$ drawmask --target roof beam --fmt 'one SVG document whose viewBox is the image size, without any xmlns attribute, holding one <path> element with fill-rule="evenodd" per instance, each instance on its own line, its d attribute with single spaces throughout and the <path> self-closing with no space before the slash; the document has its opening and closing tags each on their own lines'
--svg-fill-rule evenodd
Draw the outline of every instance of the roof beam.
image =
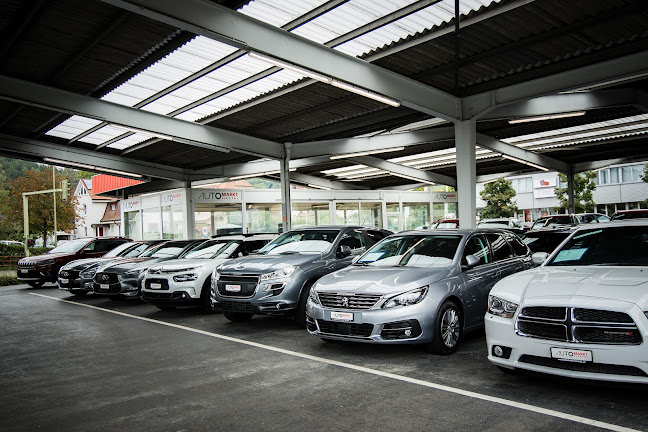
<svg viewBox="0 0 648 432">
<path fill-rule="evenodd" d="M 283 146 L 278 143 L 212 127 L 169 117 L 85 96 L 59 89 L 0 75 L 0 99 L 4 99 L 91 118 L 172 137 L 180 142 L 202 148 L 206 147 L 219 151 L 226 149 L 271 158 L 282 158 Z"/>
<path fill-rule="evenodd" d="M 130 11 L 227 44 L 242 49 L 259 51 L 294 64 L 398 100 L 403 105 L 421 112 L 455 122 L 459 115 L 459 99 L 447 93 L 351 56 L 218 5 L 197 0 L 188 0 L 180 3 L 172 0 L 138 0 L 137 5 L 133 2 L 120 0 L 102 0 L 108 3 Z"/>
<path fill-rule="evenodd" d="M 538 97 L 595 85 L 600 85 L 610 81 L 629 79 L 647 74 L 645 66 L 648 62 L 648 51 L 638 53 L 582 67 L 536 79 L 467 97 L 462 99 L 463 119 L 475 118 L 479 120 L 495 108 L 512 103 Z"/>
<path fill-rule="evenodd" d="M 126 172 L 169 180 L 186 181 L 190 178 L 190 172 L 180 168 L 164 165 L 136 161 L 116 155 L 106 154 L 98 154 L 90 150 L 83 149 L 3 134 L 0 134 L 0 150 L 12 154 L 12 157 L 42 161 L 43 158 L 51 158 L 69 162 L 73 164 L 80 164 L 97 167 L 99 173 L 101 168 Z"/>
<path fill-rule="evenodd" d="M 576 173 L 601 169 L 616 164 L 620 164 L 630 162 L 630 158 L 617 158 L 613 159 L 601 160 L 599 161 L 585 162 L 573 164 L 573 172 Z"/>
<path fill-rule="evenodd" d="M 370 188 L 357 184 L 350 183 L 332 180 L 306 174 L 298 173 L 290 173 L 290 181 L 293 182 L 293 181 L 308 185 L 312 185 L 319 186 L 326 189 L 337 190 L 366 190 Z"/>
<path fill-rule="evenodd" d="M 642 103 L 639 99 L 640 90 L 632 89 L 621 89 L 617 90 L 602 90 L 583 93 L 575 93 L 544 96 L 497 107 L 478 119 L 481 120 L 507 119 L 548 115 L 560 113 L 565 113 L 617 106 L 634 105 Z"/>
<path fill-rule="evenodd" d="M 477 132 L 477 145 L 479 146 L 501 154 L 507 156 L 547 168 L 548 169 L 566 173 L 571 172 L 571 168 L 570 164 L 561 161 L 548 156 L 543 155 L 527 150 L 518 147 Z"/>
<path fill-rule="evenodd" d="M 293 143 L 291 150 L 291 157 L 297 158 L 330 155 L 341 155 L 353 153 L 385 150 L 397 147 L 404 147 L 437 141 L 454 140 L 454 127 L 444 127 L 433 129 L 416 131 L 403 133 L 399 133 L 369 137 L 327 140 L 298 143 Z"/>
<path fill-rule="evenodd" d="M 443 184 L 456 187 L 456 179 L 452 177 L 423 170 L 412 168 L 370 156 L 360 156 L 352 158 L 354 162 L 386 171 L 396 176 L 400 176 L 415 181 L 421 181 L 427 183 Z"/>
</svg>

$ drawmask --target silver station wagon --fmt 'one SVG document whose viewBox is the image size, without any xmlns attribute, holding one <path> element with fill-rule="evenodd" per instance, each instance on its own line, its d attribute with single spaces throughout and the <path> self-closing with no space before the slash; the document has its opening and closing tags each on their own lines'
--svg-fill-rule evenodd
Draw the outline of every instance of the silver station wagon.
<svg viewBox="0 0 648 432">
<path fill-rule="evenodd" d="M 323 277 L 312 287 L 307 305 L 307 330 L 325 340 L 347 340 L 375 343 L 397 344 L 410 343 L 422 344 L 429 353 L 450 354 L 454 352 L 464 332 L 483 327 L 489 292 L 495 283 L 503 277 L 532 267 L 531 254 L 527 246 L 515 235 L 507 231 L 495 229 L 415 231 L 399 233 L 386 238 L 372 247 L 350 266 Z"/>
</svg>

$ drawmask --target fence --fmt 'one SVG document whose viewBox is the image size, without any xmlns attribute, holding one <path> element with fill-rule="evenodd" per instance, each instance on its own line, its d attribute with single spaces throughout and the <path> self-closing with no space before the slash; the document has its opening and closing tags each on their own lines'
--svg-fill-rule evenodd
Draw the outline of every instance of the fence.
<svg viewBox="0 0 648 432">
<path fill-rule="evenodd" d="M 16 270 L 17 268 L 17 264 L 20 259 L 24 257 L 20 256 L 0 256 L 0 270 Z"/>
</svg>

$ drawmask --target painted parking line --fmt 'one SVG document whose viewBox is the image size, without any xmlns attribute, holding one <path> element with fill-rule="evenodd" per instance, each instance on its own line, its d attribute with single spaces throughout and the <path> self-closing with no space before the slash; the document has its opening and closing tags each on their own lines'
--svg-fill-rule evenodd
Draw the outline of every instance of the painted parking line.
<svg viewBox="0 0 648 432">
<path fill-rule="evenodd" d="M 395 380 L 456 394 L 471 398 L 490 402 L 583 424 L 613 431 L 628 432 L 639 432 L 638 430 L 565 413 L 558 411 L 487 395 L 426 381 L 386 372 L 361 366 L 288 350 L 267 345 L 184 326 L 103 308 L 95 306 L 71 301 L 36 293 L 29 293 L 32 295 L 50 299 L 74 305 L 98 310 L 113 314 L 183 330 L 223 340 L 255 347 L 279 353 L 362 372 Z"/>
</svg>

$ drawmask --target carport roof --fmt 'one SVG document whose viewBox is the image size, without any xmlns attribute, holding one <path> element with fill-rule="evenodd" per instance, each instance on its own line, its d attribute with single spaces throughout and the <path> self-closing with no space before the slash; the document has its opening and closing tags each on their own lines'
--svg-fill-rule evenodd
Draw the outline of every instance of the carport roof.
<svg viewBox="0 0 648 432">
<path fill-rule="evenodd" d="M 88 2 L 74 0 L 22 2 L 15 0 L 3 2 L 0 26 L 3 59 L 0 88 L 0 152 L 10 156 L 42 161 L 43 156 L 69 161 L 71 165 L 93 159 L 91 165 L 143 174 L 161 187 L 246 175 L 256 165 L 260 174 L 276 172 L 272 162 L 258 159 L 281 157 L 284 142 L 291 142 L 296 155 L 294 180 L 318 178 L 372 189 L 408 186 L 417 183 L 379 167 L 364 168 L 352 158 L 330 160 L 329 155 L 352 152 L 359 136 L 381 137 L 381 144 L 396 136 L 405 144 L 383 145 L 370 158 L 422 170 L 439 179 L 456 178 L 452 121 L 467 119 L 485 109 L 478 121 L 478 175 L 522 173 L 536 168 L 502 156 L 503 144 L 513 144 L 557 163 L 552 167 L 595 168 L 600 160 L 612 162 L 648 159 L 645 143 L 648 5 L 643 1 L 460 0 L 459 32 L 454 19 L 454 1 L 370 0 L 331 1 L 259 0 L 248 2 L 187 2 L 181 11 L 171 2 L 140 1 L 142 7 L 120 0 Z M 251 57 L 249 51 L 259 51 L 331 78 L 398 96 L 398 108 Z M 535 115 L 583 111 L 584 115 L 513 124 L 508 120 Z M 226 24 L 235 19 L 242 32 L 222 25 L 222 34 L 201 26 L 201 12 Z M 121 129 L 130 117 L 144 124 L 145 133 Z M 209 127 L 184 130 L 184 123 L 166 121 L 172 117 Z M 98 100 L 135 108 L 137 112 L 118 111 Z M 364 62 L 348 62 L 330 50 L 361 58 Z M 374 138 L 362 138 L 361 151 L 379 141 Z M 289 37 L 270 31 L 282 26 Z M 347 66 L 337 72 L 331 60 Z M 269 42 L 256 39 L 267 31 Z M 159 114 L 139 118 L 140 112 Z M 314 45 L 333 47 L 323 52 Z"/>
</svg>

